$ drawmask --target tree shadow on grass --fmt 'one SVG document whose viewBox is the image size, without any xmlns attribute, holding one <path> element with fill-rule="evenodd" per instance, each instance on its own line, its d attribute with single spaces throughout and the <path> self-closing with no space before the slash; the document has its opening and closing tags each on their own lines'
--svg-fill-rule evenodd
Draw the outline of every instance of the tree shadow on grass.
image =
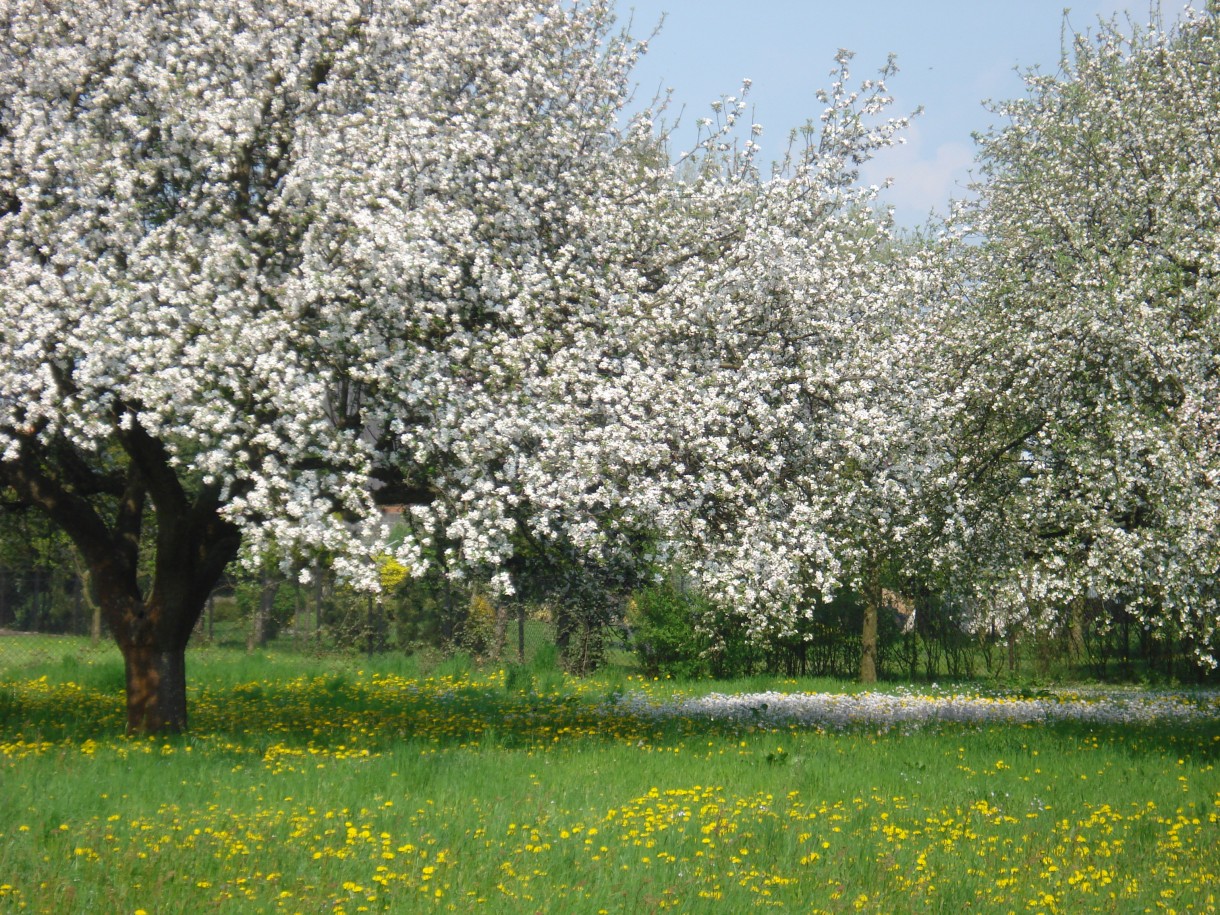
<svg viewBox="0 0 1220 915">
<path fill-rule="evenodd" d="M 177 740 L 221 740 L 244 752 L 272 747 L 356 747 L 374 754 L 414 744 L 448 747 L 548 748 L 589 742 L 643 746 L 674 746 L 694 736 L 743 736 L 781 732 L 818 732 L 818 725 L 793 726 L 789 723 L 693 716 L 652 714 L 645 703 L 622 702 L 620 693 L 586 681 L 569 681 L 563 688 L 536 691 L 510 678 L 359 676 L 335 670 L 315 675 L 258 679 L 203 684 L 190 689 L 190 735 Z M 122 665 L 115 661 L 69 672 L 72 678 L 39 677 L 0 683 L 0 741 L 80 742 L 120 737 L 124 724 Z M 1098 739 L 1129 756 L 1136 765 L 1152 756 L 1177 756 L 1204 763 L 1220 759 L 1220 718 L 1133 723 L 1053 721 L 1037 724 L 1038 729 L 1068 743 Z M 917 730 L 1000 744 L 1024 739 L 1026 725 L 1000 723 L 979 725 L 944 722 L 922 726 Z M 883 740 L 902 740 L 910 729 L 870 721 L 829 732 L 868 732 Z"/>
</svg>

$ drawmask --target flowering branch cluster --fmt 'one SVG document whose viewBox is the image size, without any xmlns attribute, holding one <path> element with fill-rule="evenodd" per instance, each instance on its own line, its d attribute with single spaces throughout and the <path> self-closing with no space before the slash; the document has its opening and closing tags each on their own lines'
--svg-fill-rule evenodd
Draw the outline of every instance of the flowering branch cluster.
<svg viewBox="0 0 1220 915">
<path fill-rule="evenodd" d="M 205 573 L 245 542 L 252 555 L 326 551 L 349 580 L 377 589 L 371 555 L 387 549 L 379 504 L 405 504 L 411 533 L 394 547 L 404 567 L 502 570 L 524 537 L 609 559 L 648 545 L 734 609 L 749 633 L 792 634 L 820 598 L 845 585 L 879 593 L 880 574 L 984 593 L 1004 616 L 1097 595 L 1124 601 L 1211 651 L 1216 637 L 1220 459 L 1215 320 L 1220 176 L 1215 14 L 1191 15 L 1176 33 L 1103 30 L 1078 42 L 1062 77 L 1031 76 L 1029 97 L 1004 108 L 1011 125 L 982 139 L 985 185 L 957 235 L 926 246 L 898 239 L 873 187 L 859 186 L 859 165 L 899 139 L 908 119 L 887 117 L 893 62 L 858 86 L 841 51 L 818 117 L 793 133 L 788 156 L 763 178 L 742 92 L 714 103 L 692 151 L 671 150 L 660 103 L 622 122 L 632 65 L 646 46 L 614 31 L 610 3 L 542 0 L 202 0 L 148 4 L 110 0 L 70 9 L 44 0 L 6 0 L 0 8 L 0 481 L 63 525 L 96 565 L 136 542 L 147 499 L 162 531 L 193 523 L 182 551 L 223 543 Z"/>
</svg>

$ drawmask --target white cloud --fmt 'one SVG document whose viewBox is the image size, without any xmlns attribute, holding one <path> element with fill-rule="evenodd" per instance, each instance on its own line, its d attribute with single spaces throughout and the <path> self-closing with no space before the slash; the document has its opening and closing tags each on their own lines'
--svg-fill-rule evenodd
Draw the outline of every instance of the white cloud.
<svg viewBox="0 0 1220 915">
<path fill-rule="evenodd" d="M 920 225 L 931 211 L 946 213 L 950 198 L 959 199 L 967 195 L 970 169 L 974 160 L 974 148 L 970 143 L 954 141 L 939 144 L 932 148 L 925 148 L 916 123 L 905 134 L 907 143 L 887 150 L 862 167 L 862 178 L 867 182 L 879 185 L 892 178 L 892 187 L 884 192 L 884 201 L 895 208 L 895 217 L 901 225 Z"/>
</svg>

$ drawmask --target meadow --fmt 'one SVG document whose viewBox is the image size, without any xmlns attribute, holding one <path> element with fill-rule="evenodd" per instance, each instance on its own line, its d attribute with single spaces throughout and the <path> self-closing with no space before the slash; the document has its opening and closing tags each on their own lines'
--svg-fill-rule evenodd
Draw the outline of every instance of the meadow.
<svg viewBox="0 0 1220 915">
<path fill-rule="evenodd" d="M 1155 693 L 1094 688 L 1003 691 L 975 686 L 891 687 L 872 693 L 842 682 L 774 679 L 712 684 L 646 680 L 620 667 L 588 679 L 566 677 L 543 655 L 531 665 L 481 669 L 460 657 L 429 668 L 407 659 L 322 659 L 208 649 L 190 655 L 191 731 L 172 739 L 122 737 L 122 669 L 113 651 L 83 651 L 64 641 L 57 655 L 0 667 L 0 912 L 301 912 L 733 912 L 773 908 L 804 912 L 1216 912 L 1220 906 L 1220 697 L 1214 692 Z"/>
</svg>

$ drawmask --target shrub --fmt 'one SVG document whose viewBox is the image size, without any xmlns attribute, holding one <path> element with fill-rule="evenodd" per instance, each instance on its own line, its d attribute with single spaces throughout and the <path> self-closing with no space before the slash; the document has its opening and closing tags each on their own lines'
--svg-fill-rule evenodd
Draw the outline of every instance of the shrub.
<svg viewBox="0 0 1220 915">
<path fill-rule="evenodd" d="M 685 680 L 705 676 L 711 671 L 705 654 L 709 641 L 696 630 L 697 616 L 707 609 L 706 601 L 695 594 L 679 590 L 668 584 L 656 584 L 637 591 L 628 604 L 627 619 L 630 630 L 632 647 L 644 672 L 651 676 L 668 676 Z"/>
</svg>

